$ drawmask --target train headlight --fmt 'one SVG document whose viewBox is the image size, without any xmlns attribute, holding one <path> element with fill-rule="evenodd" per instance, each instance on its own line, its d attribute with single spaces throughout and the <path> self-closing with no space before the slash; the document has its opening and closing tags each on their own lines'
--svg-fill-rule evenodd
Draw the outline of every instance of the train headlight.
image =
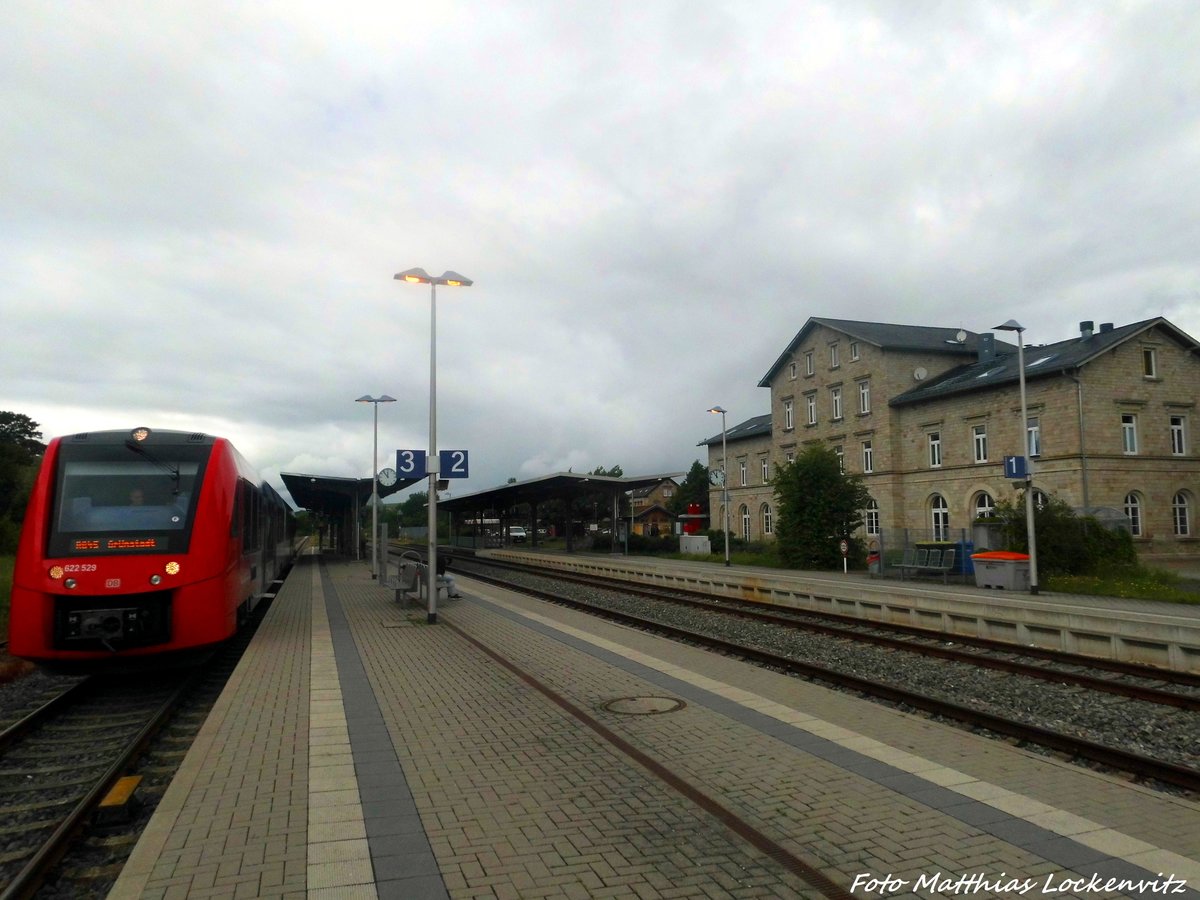
<svg viewBox="0 0 1200 900">
<path fill-rule="evenodd" d="M 64 574 L 64 570 L 62 566 L 55 565 L 51 567 L 48 573 L 50 578 L 56 580 L 62 579 Z"/>
<path fill-rule="evenodd" d="M 68 589 L 74 589 L 77 585 L 76 580 L 72 578 L 67 578 L 64 582 L 64 586 Z"/>
<path fill-rule="evenodd" d="M 149 580 L 152 585 L 159 585 L 162 581 L 162 576 L 156 573 L 150 576 Z"/>
<path fill-rule="evenodd" d="M 179 573 L 180 569 L 180 564 L 175 561 L 170 561 L 164 566 L 166 574 L 171 575 L 175 575 Z"/>
</svg>

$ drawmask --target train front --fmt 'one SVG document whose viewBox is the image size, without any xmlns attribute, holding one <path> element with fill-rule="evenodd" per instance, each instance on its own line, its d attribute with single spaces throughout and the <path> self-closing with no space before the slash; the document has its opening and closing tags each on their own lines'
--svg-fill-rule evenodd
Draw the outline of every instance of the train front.
<svg viewBox="0 0 1200 900">
<path fill-rule="evenodd" d="M 230 500 L 219 484 L 220 455 L 213 448 L 225 443 L 207 435 L 137 429 L 131 432 L 107 432 L 73 435 L 50 442 L 27 510 L 16 561 L 10 617 L 10 654 L 61 668 L 119 657 L 148 657 L 213 643 L 227 637 L 231 626 L 221 595 L 222 573 L 228 553 Z"/>
</svg>

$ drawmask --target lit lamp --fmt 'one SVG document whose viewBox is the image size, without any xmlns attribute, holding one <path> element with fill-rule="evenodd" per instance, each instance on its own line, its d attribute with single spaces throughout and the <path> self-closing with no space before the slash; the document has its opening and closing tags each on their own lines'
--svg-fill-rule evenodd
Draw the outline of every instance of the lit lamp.
<svg viewBox="0 0 1200 900">
<path fill-rule="evenodd" d="M 393 278 L 411 283 L 429 283 L 431 288 L 430 415 L 429 438 L 430 444 L 427 459 L 427 466 L 429 478 L 428 515 L 428 603 L 427 622 L 434 625 L 437 621 L 436 602 L 437 598 L 436 567 L 437 539 L 437 515 L 436 511 L 438 464 L 436 433 L 436 286 L 471 286 L 473 281 L 448 269 L 441 277 L 432 277 L 421 268 L 412 268 L 396 274 Z"/>
<path fill-rule="evenodd" d="M 1024 356 L 1023 349 L 1023 335 L 1024 327 L 1011 318 L 1000 326 L 995 326 L 993 330 L 1014 331 L 1018 337 L 1018 357 L 1021 422 L 1020 431 L 1024 445 L 1022 454 L 1026 457 L 1025 494 L 1026 520 L 1030 561 L 1030 593 L 1035 595 L 1039 593 L 1037 566 L 1033 492 L 1032 481 L 1034 465 L 1029 445 Z"/>
<path fill-rule="evenodd" d="M 384 394 L 377 398 L 365 395 L 354 401 L 361 403 L 372 403 L 374 408 L 373 453 L 372 476 L 372 579 L 376 579 L 378 574 L 378 561 L 379 557 L 378 546 L 379 531 L 378 524 L 378 404 L 384 402 L 396 402 L 396 399 Z"/>
<path fill-rule="evenodd" d="M 720 481 L 722 488 L 723 518 L 724 545 L 725 565 L 730 567 L 729 520 L 729 512 L 726 444 L 727 440 L 726 421 L 726 410 L 718 405 L 707 410 L 710 414 L 720 414 L 722 418 L 722 458 L 720 474 Z"/>
</svg>

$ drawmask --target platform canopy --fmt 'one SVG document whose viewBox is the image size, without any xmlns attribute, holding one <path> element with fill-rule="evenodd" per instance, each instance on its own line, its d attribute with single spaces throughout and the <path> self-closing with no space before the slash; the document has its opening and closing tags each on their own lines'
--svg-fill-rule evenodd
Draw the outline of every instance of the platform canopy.
<svg viewBox="0 0 1200 900">
<path fill-rule="evenodd" d="M 297 507 L 306 509 L 327 519 L 332 530 L 332 537 L 337 547 L 342 548 L 349 546 L 347 538 L 355 533 L 355 522 L 360 510 L 368 508 L 372 492 L 372 481 L 370 477 L 359 478 L 322 476 L 294 473 L 280 473 L 285 486 Z M 381 499 L 396 493 L 423 479 L 399 479 L 389 487 L 379 483 L 378 494 Z"/>
<path fill-rule="evenodd" d="M 473 512 L 485 510 L 502 510 L 523 504 L 537 505 L 550 500 L 567 500 L 599 493 L 610 497 L 643 487 L 651 487 L 666 479 L 679 479 L 686 473 L 670 473 L 633 477 L 621 477 L 581 474 L 567 472 L 548 475 L 524 481 L 516 482 L 468 494 L 438 500 L 438 508 L 456 512 Z"/>
</svg>

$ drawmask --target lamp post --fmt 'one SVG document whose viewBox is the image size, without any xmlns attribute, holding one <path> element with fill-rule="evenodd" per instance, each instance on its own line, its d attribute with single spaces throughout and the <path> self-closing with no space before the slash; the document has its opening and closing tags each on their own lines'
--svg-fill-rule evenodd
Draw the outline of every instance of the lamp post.
<svg viewBox="0 0 1200 900">
<path fill-rule="evenodd" d="M 378 404 L 385 402 L 395 402 L 397 399 L 384 394 L 377 398 L 367 395 L 357 398 L 356 402 L 373 404 L 374 410 L 372 485 L 372 580 L 377 579 L 379 554 L 378 549 L 379 530 L 378 525 Z"/>
<path fill-rule="evenodd" d="M 437 479 L 439 472 L 436 435 L 436 286 L 471 286 L 473 281 L 448 269 L 441 277 L 432 277 L 421 268 L 412 268 L 396 274 L 393 278 L 411 283 L 429 283 L 431 288 L 430 366 L 429 441 L 427 464 L 429 479 L 428 510 L 428 597 L 427 622 L 434 625 L 437 620 L 436 602 L 437 598 L 436 567 L 437 543 Z"/>
<path fill-rule="evenodd" d="M 1030 593 L 1036 596 L 1039 592 L 1037 566 L 1036 545 L 1032 481 L 1034 465 L 1029 446 L 1025 371 L 1023 345 L 1023 335 L 1024 327 L 1011 318 L 1001 325 L 995 326 L 993 330 L 1014 331 L 1018 335 L 1018 361 L 1021 416 L 1020 432 L 1023 445 L 1023 454 L 1026 458 L 1025 495 L 1026 520 L 1030 562 Z"/>
<path fill-rule="evenodd" d="M 722 419 L 722 452 L 721 475 L 723 514 L 724 547 L 725 565 L 730 567 L 729 520 L 728 481 L 727 462 L 727 449 L 726 410 L 718 405 L 706 410 L 711 414 L 720 414 Z"/>
</svg>

